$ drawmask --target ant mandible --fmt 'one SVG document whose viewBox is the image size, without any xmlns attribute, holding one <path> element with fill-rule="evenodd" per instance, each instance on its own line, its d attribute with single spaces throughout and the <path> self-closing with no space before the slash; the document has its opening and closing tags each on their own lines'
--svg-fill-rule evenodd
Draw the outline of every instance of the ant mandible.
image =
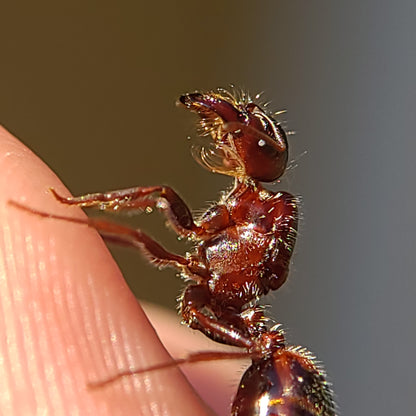
<svg viewBox="0 0 416 416">
<path fill-rule="evenodd" d="M 57 200 L 64 204 L 110 211 L 138 211 L 156 207 L 166 214 L 169 223 L 179 236 L 189 238 L 195 245 L 193 253 L 182 256 L 169 252 L 145 233 L 106 221 L 96 219 L 80 220 L 43 213 L 14 203 L 15 205 L 38 215 L 86 224 L 98 230 L 105 240 L 138 249 L 154 264 L 159 267 L 172 266 L 189 282 L 180 300 L 180 310 L 183 320 L 189 327 L 200 331 L 214 341 L 243 348 L 245 354 L 213 353 L 195 354 L 176 363 L 249 356 L 253 362 L 242 378 L 230 412 L 234 416 L 335 416 L 335 408 L 330 387 L 324 372 L 305 349 L 286 345 L 284 333 L 277 325 L 270 327 L 262 307 L 258 303 L 260 297 L 280 287 L 287 278 L 290 260 L 295 245 L 298 218 L 296 197 L 284 192 L 273 192 L 265 189 L 260 182 L 274 182 L 285 172 L 288 158 L 288 146 L 285 132 L 279 123 L 246 94 L 238 96 L 222 89 L 213 92 L 184 94 L 178 103 L 199 115 L 202 135 L 211 137 L 211 141 L 194 152 L 197 160 L 211 171 L 234 177 L 235 183 L 231 191 L 225 194 L 196 221 L 187 205 L 170 186 L 137 187 L 123 190 L 66 198 L 52 191 Z M 102 385 L 129 374 L 137 374 L 150 369 L 126 372 L 97 384 Z M 164 369 L 172 364 L 155 366 Z"/>
</svg>

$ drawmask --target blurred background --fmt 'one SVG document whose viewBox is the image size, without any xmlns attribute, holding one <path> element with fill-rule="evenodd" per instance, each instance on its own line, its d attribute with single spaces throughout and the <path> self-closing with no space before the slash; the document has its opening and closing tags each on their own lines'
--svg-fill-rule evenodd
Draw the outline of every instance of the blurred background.
<svg viewBox="0 0 416 416">
<path fill-rule="evenodd" d="M 274 110 L 288 110 L 281 118 L 287 128 L 297 133 L 290 137 L 290 155 L 293 167 L 273 189 L 287 190 L 302 197 L 300 234 L 288 283 L 265 301 L 273 304 L 272 315 L 287 328 L 290 341 L 309 347 L 324 362 L 334 386 L 342 415 L 414 415 L 416 325 L 415 320 L 415 153 L 416 2 L 410 1 L 261 1 L 162 2 L 112 1 L 89 2 L 74 0 L 67 2 L 9 2 L 1 6 L 0 47 L 0 122 L 49 164 L 74 194 L 144 185 L 169 184 L 197 211 L 208 206 L 232 181 L 199 168 L 188 152 L 195 134 L 195 116 L 174 106 L 180 93 L 236 85 L 255 93 L 262 91 Z M 172 270 L 154 271 L 135 251 L 112 249 L 136 296 L 175 309 L 175 299 L 182 286 Z M 131 219 L 173 251 L 184 252 L 186 245 L 164 228 L 164 218 L 156 213 Z"/>
</svg>

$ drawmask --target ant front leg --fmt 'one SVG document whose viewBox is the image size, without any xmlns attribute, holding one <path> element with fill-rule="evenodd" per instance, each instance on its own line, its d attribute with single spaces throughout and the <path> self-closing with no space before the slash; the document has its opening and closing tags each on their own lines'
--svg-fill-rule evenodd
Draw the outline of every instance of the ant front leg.
<svg viewBox="0 0 416 416">
<path fill-rule="evenodd" d="M 154 186 L 150 187 L 137 187 L 102 193 L 96 193 L 75 197 L 64 198 L 53 189 L 51 191 L 57 200 L 62 203 L 68 205 L 73 205 L 86 208 L 93 207 L 109 211 L 137 211 L 155 207 L 164 212 L 170 223 L 179 235 L 183 237 L 198 236 L 204 234 L 205 230 L 195 224 L 190 210 L 186 204 L 178 194 L 171 188 L 167 186 Z"/>
</svg>

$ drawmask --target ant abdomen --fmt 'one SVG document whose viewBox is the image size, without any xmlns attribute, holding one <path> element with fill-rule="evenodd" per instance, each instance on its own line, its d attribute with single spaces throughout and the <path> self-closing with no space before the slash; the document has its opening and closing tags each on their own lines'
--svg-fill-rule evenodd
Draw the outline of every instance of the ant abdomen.
<svg viewBox="0 0 416 416">
<path fill-rule="evenodd" d="M 272 357 L 265 357 L 253 360 L 251 365 L 245 372 L 240 383 L 237 394 L 233 403 L 231 416 L 334 416 L 335 412 L 330 387 L 326 380 L 323 370 L 315 365 L 311 356 L 305 350 L 285 348 L 275 352 Z"/>
</svg>

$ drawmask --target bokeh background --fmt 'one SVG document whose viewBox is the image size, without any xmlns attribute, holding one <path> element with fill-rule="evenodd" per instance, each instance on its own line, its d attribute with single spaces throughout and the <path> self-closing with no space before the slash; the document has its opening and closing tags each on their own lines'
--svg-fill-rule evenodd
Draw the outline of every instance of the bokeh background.
<svg viewBox="0 0 416 416">
<path fill-rule="evenodd" d="M 412 1 L 360 0 L 346 1 L 214 1 L 206 2 L 82 1 L 4 2 L 1 7 L 0 42 L 0 121 L 51 166 L 74 194 L 128 187 L 133 185 L 170 184 L 196 209 L 205 208 L 231 181 L 203 170 L 190 158 L 189 147 L 195 135 L 193 115 L 174 107 L 177 97 L 184 92 L 236 85 L 256 93 L 262 91 L 275 110 L 287 109 L 282 121 L 297 134 L 290 137 L 292 167 L 280 184 L 272 186 L 302 196 L 302 222 L 290 279 L 282 289 L 266 301 L 273 304 L 271 312 L 285 326 L 292 342 L 308 346 L 325 364 L 334 386 L 342 415 L 415 415 L 414 388 L 416 337 L 415 308 L 415 150 L 416 3 Z M 170 270 L 154 271 L 134 251 L 113 249 L 129 283 L 139 297 L 173 308 L 181 283 Z M 173 250 L 184 251 L 171 232 L 165 230 L 162 217 L 155 213 L 132 220 Z"/>
</svg>

